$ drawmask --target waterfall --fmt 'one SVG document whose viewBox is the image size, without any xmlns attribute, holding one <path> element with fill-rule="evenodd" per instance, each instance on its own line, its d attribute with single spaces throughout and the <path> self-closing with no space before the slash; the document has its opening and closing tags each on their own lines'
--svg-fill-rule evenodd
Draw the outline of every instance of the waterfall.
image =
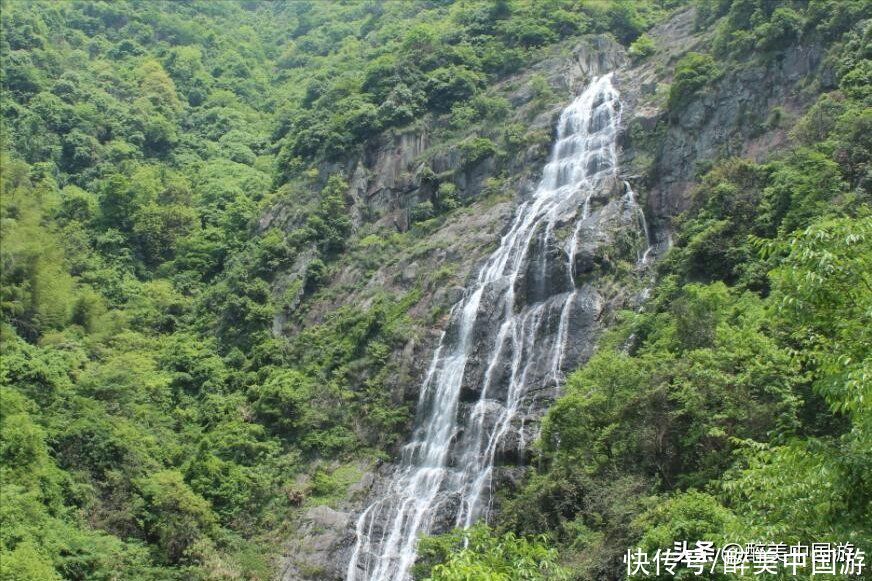
<svg viewBox="0 0 872 581">
<path fill-rule="evenodd" d="M 526 442 L 525 419 L 531 415 L 532 400 L 544 384 L 559 386 L 574 313 L 597 299 L 577 286 L 574 265 L 582 226 L 590 217 L 591 199 L 617 178 L 616 136 L 620 119 L 619 94 L 612 84 L 612 73 L 594 80 L 559 116 L 556 142 L 535 193 L 518 207 L 511 225 L 452 311 L 420 390 L 415 429 L 410 442 L 403 447 L 398 467 L 384 495 L 365 509 L 356 523 L 356 540 L 347 570 L 347 579 L 372 581 L 405 580 L 413 563 L 418 535 L 433 530 L 434 524 L 466 527 L 488 514 L 495 463 L 506 448 L 523 449 Z M 624 185 L 623 203 L 627 211 L 642 219 L 638 224 L 648 242 L 647 225 L 628 185 Z M 572 232 L 560 246 L 560 232 L 568 224 Z"/>
</svg>

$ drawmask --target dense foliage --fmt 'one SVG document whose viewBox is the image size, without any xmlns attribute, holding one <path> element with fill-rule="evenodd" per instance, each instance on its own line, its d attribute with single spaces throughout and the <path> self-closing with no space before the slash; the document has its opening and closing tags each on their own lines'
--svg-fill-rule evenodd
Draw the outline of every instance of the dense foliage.
<svg viewBox="0 0 872 581">
<path fill-rule="evenodd" d="M 483 581 L 550 580 L 560 581 L 568 578 L 566 572 L 557 563 L 557 550 L 546 547 L 547 538 L 531 539 L 517 536 L 511 532 L 496 536 L 485 524 L 478 524 L 466 530 L 457 531 L 444 535 L 424 538 L 419 545 L 417 561 L 413 571 L 414 578 L 425 578 L 429 581 L 464 581 L 473 579 Z"/>
<path fill-rule="evenodd" d="M 308 502 L 341 497 L 355 473 L 353 460 L 381 455 L 408 429 L 409 409 L 383 386 L 396 371 L 387 357 L 410 333 L 408 313 L 418 294 L 375 296 L 365 308 L 342 307 L 287 339 L 270 332 L 276 317 L 295 319 L 329 278 L 333 264 L 346 250 L 352 227 L 345 197 L 346 177 L 324 161 L 348 156 L 378 132 L 439 114 L 456 126 L 505 116 L 509 103 L 485 95 L 488 84 L 536 60 L 551 43 L 583 33 L 610 30 L 629 43 L 663 12 L 662 3 L 501 0 L 466 2 L 30 2 L 2 1 L 2 302 L 2 447 L 0 537 L 3 579 L 110 579 L 123 569 L 125 579 L 269 578 L 276 563 L 289 514 Z M 443 183 L 434 202 L 417 209 L 420 221 L 459 206 L 452 183 Z M 466 164 L 498 153 L 496 144 L 483 136 L 462 146 Z M 288 225 L 274 226 L 258 220 L 279 203 L 294 209 Z M 375 256 L 385 241 L 357 246 Z M 276 272 L 299 270 L 295 280 L 277 280 Z"/>
<path fill-rule="evenodd" d="M 487 90 L 507 74 L 537 62 L 556 43 L 590 32 L 611 32 L 641 60 L 657 50 L 644 32 L 677 1 L 490 0 L 390 2 L 3 2 L 0 6 L 2 152 L 0 186 L 0 428 L 0 579 L 139 579 L 264 579 L 273 576 L 290 517 L 301 507 L 340 498 L 357 475 L 355 462 L 383 456 L 408 429 L 410 410 L 384 387 L 396 370 L 388 355 L 409 338 L 416 291 L 337 308 L 287 338 L 270 332 L 278 317 L 297 321 L 346 253 L 371 266 L 410 236 L 354 239 L 341 162 L 380 133 L 438 116 L 451 129 L 486 122 L 500 127 L 499 139 L 477 135 L 458 146 L 465 165 L 528 146 L 523 127 L 502 125 L 510 105 Z M 634 541 L 653 547 L 672 537 L 698 534 L 868 541 L 869 367 L 869 29 L 858 28 L 865 2 L 784 3 L 702 1 L 699 26 L 716 26 L 714 57 L 692 54 L 678 64 L 672 108 L 683 108 L 752 48 L 770 54 L 810 36 L 831 45 L 840 88 L 823 96 L 794 129 L 795 149 L 766 164 L 727 160 L 707 174 L 645 313 L 628 316 L 589 365 L 570 378 L 567 396 L 549 414 L 542 443 L 542 469 L 507 506 L 498 534 L 483 527 L 430 542 L 420 573 L 436 579 L 560 578 L 569 569 L 594 576 L 614 569 L 615 552 Z M 455 185 L 443 181 L 434 200 L 414 209 L 412 222 L 458 209 Z M 294 209 L 285 226 L 261 218 L 280 203 Z M 544 100 L 554 96 L 543 78 L 534 76 L 530 89 Z M 289 283 L 276 274 L 294 270 L 300 275 Z"/>
<path fill-rule="evenodd" d="M 292 169 L 295 161 L 321 152 L 333 157 L 381 130 L 415 121 L 428 112 L 449 112 L 456 106 L 464 106 L 490 82 L 531 62 L 536 48 L 567 37 L 590 32 L 612 31 L 625 41 L 634 40 L 659 12 L 655 4 L 623 1 L 578 3 L 564 0 L 544 2 L 514 2 L 499 0 L 493 2 L 423 3 L 352 3 L 342 8 L 322 2 L 294 8 L 303 33 L 288 43 L 277 63 L 284 80 L 297 91 L 282 109 L 277 137 L 281 145 L 280 158 Z"/>
<path fill-rule="evenodd" d="M 267 147 L 272 117 L 263 101 L 270 63 L 255 29 L 268 33 L 265 17 L 228 3 L 213 11 L 174 3 L 2 3 L 3 100 L 2 219 L 2 515 L 3 579 L 110 579 L 123 569 L 127 578 L 190 578 L 194 566 L 206 577 L 267 575 L 270 567 L 260 544 L 246 540 L 268 524 L 266 508 L 273 503 L 281 513 L 281 466 L 294 464 L 294 450 L 260 424 L 245 419 L 260 381 L 245 358 L 228 359 L 228 344 L 206 332 L 219 318 L 200 316 L 211 285 L 228 285 L 226 272 L 246 256 L 265 256 L 270 237 L 249 240 L 249 226 L 272 182 L 272 159 Z"/>
</svg>

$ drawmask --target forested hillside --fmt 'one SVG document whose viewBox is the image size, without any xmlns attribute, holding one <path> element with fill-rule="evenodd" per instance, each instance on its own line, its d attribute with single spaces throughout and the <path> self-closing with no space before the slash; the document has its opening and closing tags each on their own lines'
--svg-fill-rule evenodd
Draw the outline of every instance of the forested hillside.
<svg viewBox="0 0 872 581">
<path fill-rule="evenodd" d="M 627 138 L 641 190 L 657 181 L 668 132 L 748 69 L 781 62 L 796 46 L 822 54 L 816 74 L 801 83 L 803 109 L 772 109 L 765 119 L 746 119 L 756 135 L 780 135 L 777 148 L 757 156 L 718 155 L 698 163 L 690 200 L 680 215 L 658 218 L 674 245 L 655 262 L 656 280 L 642 309 L 618 312 L 592 358 L 569 377 L 561 397 L 547 413 L 523 478 L 498 493 L 499 509 L 489 526 L 476 526 L 467 546 L 459 532 L 424 540 L 416 576 L 438 579 L 621 578 L 621 555 L 632 545 L 653 551 L 679 540 L 811 542 L 852 542 L 872 553 L 872 354 L 872 282 L 870 5 L 859 1 L 484 0 L 385 2 L 33 2 L 2 0 L 2 148 L 0 190 L 0 399 L 0 579 L 271 579 L 281 575 L 288 539 L 310 534 L 299 518 L 314 506 L 361 508 L 355 489 L 368 467 L 392 460 L 412 429 L 419 369 L 402 361 L 421 358 L 482 249 L 494 242 L 518 199 L 515 176 L 540 163 L 551 142 L 551 111 L 570 97 L 568 88 L 552 82 L 548 67 L 589 34 L 615 39 L 639 67 L 663 50 L 651 29 L 691 3 L 700 46 L 657 69 L 663 81 L 652 95 L 664 112 L 650 127 Z M 416 179 L 423 193 L 392 214 L 354 199 L 357 161 L 397 135 L 424 128 L 433 150 Z M 395 258 L 437 256 L 431 269 Z M 317 567 L 293 575 L 332 579 Z"/>
</svg>

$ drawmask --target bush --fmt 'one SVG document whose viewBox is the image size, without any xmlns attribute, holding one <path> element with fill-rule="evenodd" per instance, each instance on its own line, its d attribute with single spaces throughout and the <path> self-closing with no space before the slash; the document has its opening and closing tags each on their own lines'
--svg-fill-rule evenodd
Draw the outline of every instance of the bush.
<svg viewBox="0 0 872 581">
<path fill-rule="evenodd" d="M 409 218 L 411 223 L 421 222 L 432 218 L 436 215 L 434 207 L 431 201 L 427 200 L 419 203 L 412 207 L 410 211 Z"/>
<path fill-rule="evenodd" d="M 639 545 L 644 551 L 653 553 L 659 549 L 671 548 L 677 539 L 716 541 L 716 545 L 720 545 L 724 542 L 733 542 L 736 540 L 725 538 L 732 523 L 736 520 L 734 515 L 720 504 L 717 499 L 707 494 L 692 490 L 674 496 L 650 509 L 638 518 L 634 525 L 640 529 L 645 531 Z"/>
<path fill-rule="evenodd" d="M 774 11 L 770 20 L 756 28 L 754 32 L 757 37 L 757 47 L 762 50 L 777 50 L 788 46 L 799 39 L 805 24 L 804 20 L 800 14 L 787 7 L 779 7 Z"/>
<path fill-rule="evenodd" d="M 633 58 L 638 60 L 656 53 L 656 47 L 652 38 L 646 34 L 641 34 L 630 46 L 627 53 Z"/>
<path fill-rule="evenodd" d="M 511 109 L 511 104 L 506 98 L 499 96 L 490 96 L 483 94 L 475 96 L 470 103 L 480 118 L 492 120 L 500 120 L 506 117 Z"/>
<path fill-rule="evenodd" d="M 471 166 L 489 157 L 495 156 L 498 152 L 496 144 L 490 139 L 482 137 L 477 137 L 463 142 L 459 145 L 463 159 L 464 166 Z"/>
<path fill-rule="evenodd" d="M 422 539 L 419 546 L 419 558 L 413 570 L 414 578 L 432 581 L 464 581 L 468 579 L 487 579 L 498 581 L 531 580 L 559 580 L 568 578 L 566 572 L 558 565 L 557 551 L 547 546 L 545 537 L 530 538 L 519 537 L 510 532 L 502 535 L 495 534 L 487 525 L 480 524 L 463 531 L 457 530 L 444 535 Z"/>
<path fill-rule="evenodd" d="M 461 205 L 457 197 L 457 189 L 456 185 L 450 182 L 444 182 L 439 185 L 438 192 L 438 203 L 441 210 L 448 211 L 455 209 Z"/>
<path fill-rule="evenodd" d="M 617 1 L 609 3 L 606 11 L 608 18 L 609 30 L 613 32 L 620 42 L 626 45 L 636 39 L 639 35 L 646 27 L 646 22 L 637 9 L 637 2 Z"/>
<path fill-rule="evenodd" d="M 668 101 L 668 107 L 673 113 L 690 102 L 703 88 L 718 78 L 721 72 L 711 55 L 690 52 L 677 63 Z"/>
<path fill-rule="evenodd" d="M 426 81 L 429 108 L 438 112 L 448 112 L 454 103 L 470 99 L 476 92 L 482 81 L 481 75 L 463 66 L 452 65 L 447 67 L 439 68 L 429 74 Z"/>
<path fill-rule="evenodd" d="M 315 395 L 316 388 L 311 379 L 298 371 L 288 369 L 274 374 L 262 385 L 253 389 L 252 394 L 255 398 L 253 408 L 258 417 L 275 432 L 285 436 L 291 436 L 298 433 L 305 428 L 311 427 L 311 402 Z"/>
<path fill-rule="evenodd" d="M 190 489 L 179 472 L 172 470 L 166 470 L 155 473 L 141 482 L 141 489 L 147 507 L 143 516 L 147 532 L 160 546 L 167 561 L 177 563 L 189 556 L 188 551 L 199 541 L 213 530 L 217 521 L 207 501 Z"/>
<path fill-rule="evenodd" d="M 557 35 L 547 26 L 541 23 L 530 20 L 514 20 L 506 23 L 503 27 L 504 34 L 509 38 L 512 44 L 524 47 L 534 47 L 553 42 L 557 39 Z"/>
</svg>

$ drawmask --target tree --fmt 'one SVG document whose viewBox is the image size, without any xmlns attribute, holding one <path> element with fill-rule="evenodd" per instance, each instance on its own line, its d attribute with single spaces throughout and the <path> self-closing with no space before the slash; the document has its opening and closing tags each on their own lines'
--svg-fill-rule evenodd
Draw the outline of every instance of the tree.
<svg viewBox="0 0 872 581">
<path fill-rule="evenodd" d="M 166 560 L 171 563 L 178 563 L 192 558 L 190 551 L 200 539 L 213 532 L 216 522 L 208 502 L 190 489 L 184 481 L 182 474 L 173 470 L 164 470 L 142 479 L 139 484 L 145 503 L 143 518 L 147 533 L 160 547 Z"/>
<path fill-rule="evenodd" d="M 455 102 L 467 100 L 475 94 L 481 81 L 481 77 L 473 71 L 463 66 L 451 66 L 438 68 L 427 75 L 427 90 L 429 107 L 436 111 L 443 112 L 450 111 L 451 107 Z"/>
<path fill-rule="evenodd" d="M 784 261 L 773 273 L 773 297 L 790 339 L 800 351 L 802 358 L 815 369 L 816 387 L 836 413 L 845 414 L 853 419 L 855 427 L 864 434 L 872 427 L 872 359 L 868 347 L 872 341 L 872 220 L 868 214 L 856 219 L 846 218 L 820 221 L 793 235 L 785 245 L 789 252 Z"/>
<path fill-rule="evenodd" d="M 295 370 L 284 370 L 277 373 L 272 374 L 266 382 L 253 390 L 254 401 L 253 406 L 255 412 L 274 430 L 287 436 L 301 434 L 303 430 L 314 428 L 310 405 L 316 393 L 316 386 L 309 377 Z"/>
<path fill-rule="evenodd" d="M 186 236 L 194 229 L 197 219 L 197 212 L 192 208 L 177 204 L 169 205 L 158 205 L 153 203 L 138 208 L 133 219 L 132 233 L 138 246 L 140 255 L 145 263 L 152 267 L 173 258 L 178 240 Z"/>
</svg>

